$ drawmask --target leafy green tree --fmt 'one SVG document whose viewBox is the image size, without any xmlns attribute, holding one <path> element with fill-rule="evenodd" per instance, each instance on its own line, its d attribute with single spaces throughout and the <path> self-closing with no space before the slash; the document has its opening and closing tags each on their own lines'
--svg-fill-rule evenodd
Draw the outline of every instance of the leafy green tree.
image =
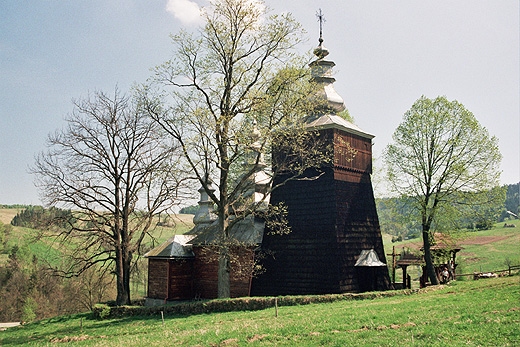
<svg viewBox="0 0 520 347">
<path fill-rule="evenodd" d="M 420 212 L 424 253 L 428 276 L 432 284 L 438 284 L 430 249 L 433 239 L 433 231 L 436 221 L 441 219 L 443 212 L 461 200 L 465 203 L 473 203 L 462 198 L 462 193 L 476 193 L 492 189 L 498 185 L 500 173 L 499 168 L 501 158 L 497 138 L 490 136 L 487 130 L 481 126 L 473 114 L 457 101 L 448 101 L 445 96 L 431 100 L 422 95 L 404 115 L 403 121 L 393 133 L 393 142 L 387 146 L 385 156 L 388 172 L 388 178 L 395 192 L 412 200 L 414 209 Z"/>
<path fill-rule="evenodd" d="M 67 118 L 67 126 L 48 137 L 48 150 L 37 157 L 33 170 L 44 201 L 50 206 L 61 206 L 73 210 L 75 219 L 57 233 L 58 239 L 68 245 L 61 250 L 69 252 L 67 266 L 58 272 L 65 276 L 74 276 L 90 268 L 100 266 L 111 269 L 115 274 L 117 293 L 116 301 L 117 305 L 130 304 L 130 277 L 134 256 L 139 254 L 142 242 L 148 235 L 155 216 L 170 209 L 177 201 L 181 181 L 175 176 L 177 158 L 176 147 L 166 138 L 161 128 L 149 118 L 139 98 L 131 98 L 121 94 L 116 90 L 113 97 L 98 91 L 91 97 L 75 102 L 74 112 Z"/>
<path fill-rule="evenodd" d="M 289 14 L 269 15 L 263 1 L 235 0 L 212 1 L 204 13 L 205 25 L 197 35 L 183 31 L 172 37 L 175 48 L 174 58 L 156 69 L 156 81 L 167 88 L 173 103 L 169 109 L 164 109 L 162 101 L 150 97 L 149 108 L 154 117 L 174 139 L 181 144 L 185 160 L 190 167 L 193 176 L 203 187 L 216 206 L 218 218 L 218 246 L 219 250 L 218 297 L 229 297 L 230 261 L 229 250 L 233 241 L 230 237 L 231 227 L 245 218 L 259 212 L 265 205 L 268 197 L 274 171 L 263 181 L 264 191 L 263 198 L 253 201 L 251 194 L 252 184 L 251 177 L 264 168 L 270 167 L 270 149 L 279 145 L 278 141 L 285 141 L 284 148 L 292 147 L 289 153 L 299 153 L 299 159 L 279 165 L 274 170 L 288 170 L 297 173 L 319 161 L 308 141 L 313 135 L 305 132 L 303 117 L 308 115 L 313 102 L 310 97 L 314 91 L 306 61 L 295 55 L 295 47 L 304 37 L 301 27 Z M 217 185 L 215 191 L 210 188 L 208 178 Z"/>
<path fill-rule="evenodd" d="M 409 199 L 394 197 L 376 199 L 376 205 L 381 228 L 381 231 L 394 236 L 392 240 L 399 241 L 406 239 L 420 237 L 420 226 L 416 218 L 417 216 L 417 211 L 412 208 Z"/>
</svg>

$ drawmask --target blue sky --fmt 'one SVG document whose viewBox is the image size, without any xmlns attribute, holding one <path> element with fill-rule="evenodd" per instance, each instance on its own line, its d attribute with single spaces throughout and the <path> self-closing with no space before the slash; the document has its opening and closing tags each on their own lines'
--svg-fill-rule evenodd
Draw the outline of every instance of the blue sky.
<svg viewBox="0 0 520 347">
<path fill-rule="evenodd" d="M 318 24 L 315 15 L 320 6 L 325 16 L 324 45 L 331 51 L 329 58 L 336 63 L 335 87 L 359 126 L 364 130 L 375 135 L 374 154 L 380 155 L 405 112 L 422 95 L 432 98 L 442 94 L 463 103 L 491 133 L 500 139 L 500 149 L 504 157 L 502 167 L 502 183 L 517 183 L 520 179 L 520 89 L 519 2 L 511 0 L 424 1 L 408 0 L 335 0 L 322 1 L 298 0 L 280 1 L 268 0 L 267 4 L 275 13 L 291 12 L 307 31 L 309 40 L 302 52 L 317 46 Z M 0 4 L 0 177 L 0 204 L 40 204 L 32 176 L 27 173 L 36 153 L 45 149 L 46 135 L 65 125 L 63 118 L 72 111 L 72 99 L 83 98 L 96 89 L 112 93 L 116 85 L 123 91 L 128 91 L 134 83 L 144 82 L 151 74 L 150 69 L 170 58 L 172 51 L 169 35 L 183 27 L 194 31 L 199 23 L 197 7 L 207 5 L 207 0 L 75 0 L 2 0 Z"/>
</svg>

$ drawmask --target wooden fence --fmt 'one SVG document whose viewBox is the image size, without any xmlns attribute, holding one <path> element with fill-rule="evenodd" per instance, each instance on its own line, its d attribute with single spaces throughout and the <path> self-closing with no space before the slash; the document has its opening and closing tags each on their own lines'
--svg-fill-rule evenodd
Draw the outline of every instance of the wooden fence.
<svg viewBox="0 0 520 347">
<path fill-rule="evenodd" d="M 506 273 L 510 276 L 514 271 L 519 271 L 520 269 L 520 265 L 512 265 L 507 268 L 508 269 L 490 271 L 488 272 L 476 272 L 465 274 L 456 274 L 457 279 L 459 277 L 472 276 L 474 280 L 475 279 L 497 277 L 501 275 Z"/>
</svg>

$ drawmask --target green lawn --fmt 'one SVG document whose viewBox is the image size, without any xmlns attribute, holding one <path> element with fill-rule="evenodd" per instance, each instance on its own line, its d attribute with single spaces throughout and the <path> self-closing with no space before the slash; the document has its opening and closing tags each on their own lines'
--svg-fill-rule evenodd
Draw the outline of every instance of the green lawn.
<svg viewBox="0 0 520 347">
<path fill-rule="evenodd" d="M 274 308 L 258 311 L 236 312 L 166 317 L 163 325 L 160 315 L 153 317 L 133 317 L 100 321 L 90 319 L 87 314 L 45 320 L 0 332 L 0 346 L 48 346 L 63 342 L 75 346 L 305 346 L 520 346 L 520 276 L 485 280 L 456 282 L 444 287 L 432 288 L 410 295 L 400 295 L 372 300 L 340 301 L 333 303 L 280 307 L 276 318 Z"/>
</svg>

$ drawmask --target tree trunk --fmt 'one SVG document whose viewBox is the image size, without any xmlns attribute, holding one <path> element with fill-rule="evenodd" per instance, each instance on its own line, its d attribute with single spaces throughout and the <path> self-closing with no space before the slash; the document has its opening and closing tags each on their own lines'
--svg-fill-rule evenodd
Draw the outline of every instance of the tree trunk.
<svg viewBox="0 0 520 347">
<path fill-rule="evenodd" d="M 428 228 L 423 227 L 423 231 L 422 233 L 423 239 L 424 257 L 426 265 L 426 271 L 432 285 L 437 285 L 438 283 L 438 279 L 435 270 L 431 254 L 430 245 L 429 230 L 426 229 Z"/>
<path fill-rule="evenodd" d="M 220 235 L 218 247 L 218 252 L 219 256 L 218 263 L 218 298 L 230 298 L 230 251 L 228 241 L 229 243 L 228 224 L 227 214 L 228 208 L 224 203 L 222 206 L 219 206 L 218 215 L 219 213 L 219 229 Z"/>
<path fill-rule="evenodd" d="M 218 298 L 230 298 L 230 260 L 229 247 L 226 245 L 221 245 L 219 253 L 218 276 Z"/>
<path fill-rule="evenodd" d="M 117 290 L 116 305 L 120 306 L 123 305 L 131 305 L 130 296 L 130 275 L 131 255 L 127 254 L 124 250 L 118 250 L 116 257 L 116 288 Z"/>
</svg>

